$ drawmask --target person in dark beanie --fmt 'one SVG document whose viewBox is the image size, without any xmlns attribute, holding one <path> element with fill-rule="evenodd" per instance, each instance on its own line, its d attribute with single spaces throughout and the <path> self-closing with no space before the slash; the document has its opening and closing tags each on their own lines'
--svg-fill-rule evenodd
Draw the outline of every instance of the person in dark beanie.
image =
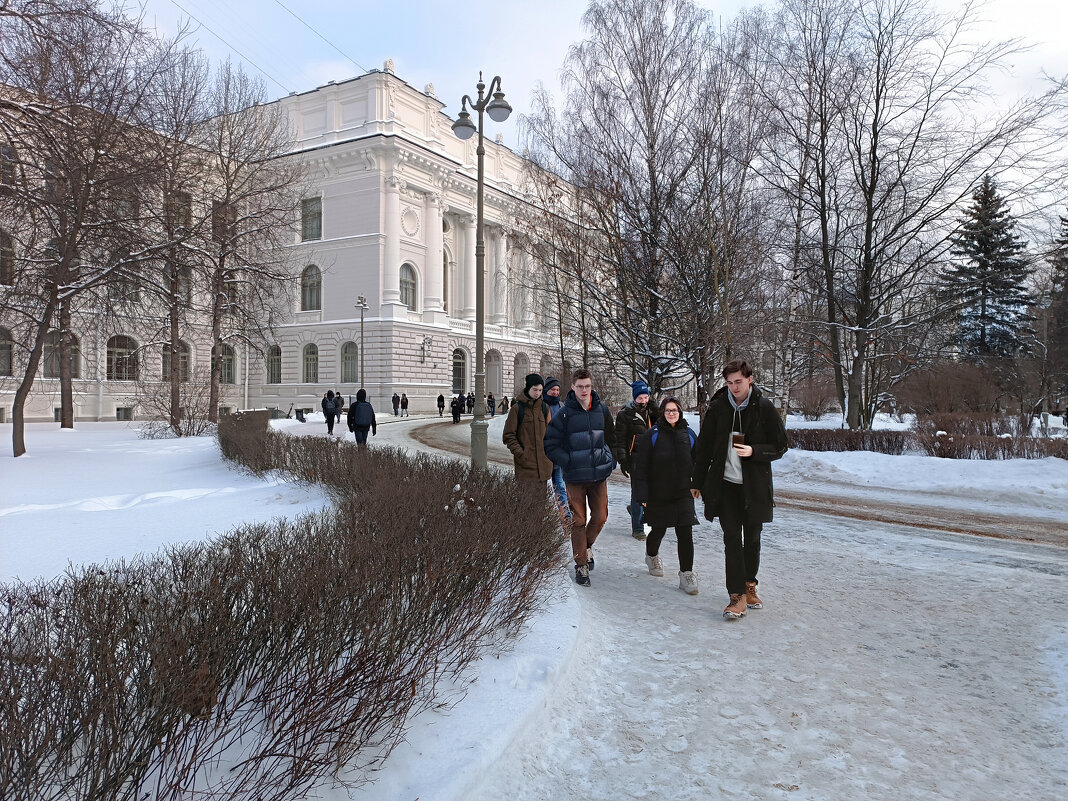
<svg viewBox="0 0 1068 801">
<path fill-rule="evenodd" d="M 336 410 L 334 400 L 334 392 L 331 390 L 324 395 L 321 405 L 328 429 L 328 436 L 332 436 L 336 417 Z"/>
<path fill-rule="evenodd" d="M 445 398 L 443 394 L 439 394 L 437 401 L 437 407 L 439 411 L 439 418 L 444 416 L 443 415 L 445 407 Z"/>
<path fill-rule="evenodd" d="M 395 392 L 394 392 L 391 399 L 393 411 L 393 416 L 398 416 L 400 407 L 400 396 Z"/>
<path fill-rule="evenodd" d="M 502 440 L 513 456 L 516 478 L 522 481 L 541 484 L 543 488 L 552 476 L 553 464 L 545 452 L 544 438 L 549 419 L 549 411 L 542 398 L 543 380 L 539 374 L 528 374 L 525 380 L 522 401 L 510 410 L 504 426 Z"/>
<path fill-rule="evenodd" d="M 562 519 L 565 525 L 565 529 L 572 517 L 568 502 L 566 487 L 561 467 L 554 464 L 552 474 L 552 485 L 556 496 Z M 555 414 L 560 406 L 561 386 L 559 380 L 552 376 L 548 376 L 545 381 L 543 396 L 543 401 L 549 409 L 550 417 Z"/>
<path fill-rule="evenodd" d="M 698 594 L 697 580 L 693 572 L 694 551 L 693 526 L 696 521 L 694 502 L 690 489 L 690 477 L 693 471 L 693 450 L 697 438 L 682 415 L 682 405 L 676 397 L 668 397 L 661 402 L 659 422 L 640 436 L 631 454 L 632 503 L 641 504 L 645 510 L 645 521 L 651 528 L 645 547 L 645 561 L 651 575 L 661 577 L 665 574 L 659 555 L 660 545 L 669 527 L 675 528 L 678 549 L 680 589 L 691 595 Z"/>
<path fill-rule="evenodd" d="M 372 436 L 377 434 L 376 418 L 373 408 L 367 400 L 366 390 L 361 388 L 356 395 L 356 403 L 350 405 L 347 419 L 349 428 L 354 434 L 357 445 L 362 448 L 367 446 L 368 431 L 372 431 Z"/>
<path fill-rule="evenodd" d="M 459 424 L 463 408 L 465 402 L 462 395 L 453 396 L 450 407 L 453 419 L 453 424 Z"/>
<path fill-rule="evenodd" d="M 631 457 L 637 442 L 657 422 L 657 412 L 650 404 L 650 387 L 643 381 L 639 380 L 631 383 L 633 401 L 621 409 L 615 418 L 615 441 L 613 445 L 613 453 L 624 476 L 630 476 Z M 630 514 L 632 537 L 643 541 L 646 537 L 643 521 L 643 509 L 641 504 L 635 500 L 632 481 L 631 503 L 627 508 Z"/>
<path fill-rule="evenodd" d="M 726 365 L 721 372 L 726 384 L 713 395 L 703 419 L 695 450 L 691 489 L 694 498 L 703 497 L 705 517 L 711 521 L 718 517 L 723 534 L 726 574 L 726 586 L 730 601 L 723 614 L 727 620 L 742 618 L 748 609 L 760 609 L 764 605 L 757 592 L 762 524 L 772 521 L 774 507 L 771 462 L 782 457 L 788 448 L 787 435 L 781 418 L 773 405 L 754 384 L 752 367 L 745 361 L 736 359 Z"/>
<path fill-rule="evenodd" d="M 400 416 L 404 417 L 409 416 L 408 411 L 409 401 L 407 397 L 406 393 L 402 393 L 400 400 Z"/>
<path fill-rule="evenodd" d="M 593 389 L 592 373 L 585 368 L 578 368 L 572 376 L 572 388 L 557 414 L 551 420 L 546 432 L 545 449 L 552 462 L 561 466 L 572 516 L 571 536 L 575 567 L 575 580 L 581 586 L 590 586 L 590 571 L 593 566 L 592 547 L 607 519 L 608 507 L 607 479 L 617 466 L 610 447 L 615 433 L 612 415 Z"/>
</svg>

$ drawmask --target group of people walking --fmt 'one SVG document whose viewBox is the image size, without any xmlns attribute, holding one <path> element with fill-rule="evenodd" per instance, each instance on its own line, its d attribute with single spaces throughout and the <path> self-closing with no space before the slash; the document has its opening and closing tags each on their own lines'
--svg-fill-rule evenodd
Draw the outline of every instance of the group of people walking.
<svg viewBox="0 0 1068 801">
<path fill-rule="evenodd" d="M 593 387 L 592 373 L 582 367 L 572 374 L 572 388 L 561 402 L 559 381 L 534 374 L 527 375 L 522 396 L 511 410 L 504 427 L 503 441 L 512 453 L 518 480 L 544 484 L 551 481 L 571 538 L 576 583 L 589 588 L 594 564 L 593 547 L 608 517 L 607 480 L 617 466 L 631 481 L 630 519 L 633 537 L 645 541 L 645 561 L 651 576 L 665 575 L 659 550 L 668 528 L 676 530 L 680 589 L 691 595 L 699 593 L 694 563 L 693 525 L 698 524 L 695 501 L 703 498 L 706 520 L 719 520 L 723 536 L 728 604 L 722 613 L 727 620 L 742 618 L 748 610 L 764 606 L 757 592 L 762 526 L 772 520 L 773 492 L 770 463 L 787 451 L 786 431 L 777 410 L 755 384 L 751 365 L 739 359 L 723 367 L 724 386 L 711 397 L 698 434 L 687 425 L 680 400 L 670 395 L 653 408 L 649 386 L 639 380 L 632 385 L 632 400 L 614 418 Z"/>
</svg>

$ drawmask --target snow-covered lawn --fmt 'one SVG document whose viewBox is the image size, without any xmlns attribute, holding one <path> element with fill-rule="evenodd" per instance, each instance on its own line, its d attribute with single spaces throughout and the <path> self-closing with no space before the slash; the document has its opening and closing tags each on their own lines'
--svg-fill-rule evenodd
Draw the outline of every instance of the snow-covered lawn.
<svg viewBox="0 0 1068 801">
<path fill-rule="evenodd" d="M 553 600 L 513 650 L 482 664 L 467 695 L 453 709 L 424 713 L 372 784 L 361 791 L 321 790 L 320 799 L 633 799 L 963 799 L 1068 797 L 1068 549 L 950 535 L 782 509 L 765 529 L 761 590 L 768 607 L 731 624 L 719 617 L 725 598 L 718 527 L 704 522 L 695 529 L 701 594 L 690 598 L 677 589 L 673 534 L 664 543 L 665 579 L 648 577 L 642 562 L 643 545 L 629 536 L 626 483 L 611 483 L 609 522 L 599 541 L 592 588 L 580 591 L 562 573 Z M 153 550 L 164 543 L 204 537 L 242 523 L 319 508 L 327 499 L 315 489 L 237 474 L 224 465 L 213 440 L 140 441 L 130 426 L 86 423 L 66 433 L 49 424 L 29 426 L 27 457 L 0 456 L 0 574 L 5 579 L 56 576 L 69 562 L 100 561 Z M 919 457 L 792 452 L 776 466 L 776 486 L 859 494 L 894 493 L 904 502 L 921 489 L 945 502 L 1011 513 L 1026 508 L 1063 520 L 1068 506 L 1068 462 L 956 462 Z M 384 421 L 372 443 L 418 448 L 408 433 L 426 420 Z M 277 426 L 302 435 L 325 436 L 323 424 L 276 421 Z M 491 447 L 500 448 L 501 417 L 490 428 Z M 461 442 L 470 432 L 465 425 L 446 428 Z M 10 425 L 0 425 L 0 439 L 10 439 Z"/>
</svg>

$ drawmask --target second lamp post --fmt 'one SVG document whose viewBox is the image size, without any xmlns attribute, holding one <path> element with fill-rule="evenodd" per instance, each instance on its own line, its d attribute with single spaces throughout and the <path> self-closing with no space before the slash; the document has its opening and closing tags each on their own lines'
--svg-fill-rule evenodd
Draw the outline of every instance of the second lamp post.
<svg viewBox="0 0 1068 801">
<path fill-rule="evenodd" d="M 459 139 L 466 140 L 478 133 L 477 156 L 477 202 L 475 258 L 476 286 L 475 403 L 473 420 L 471 424 L 471 455 L 473 468 L 487 468 L 488 428 L 485 400 L 485 352 L 484 335 L 485 313 L 485 277 L 484 273 L 485 255 L 484 226 L 484 112 L 495 122 L 502 122 L 508 119 L 512 109 L 505 99 L 499 75 L 494 77 L 487 88 L 481 73 L 477 86 L 477 101 L 466 95 L 462 98 L 462 108 L 451 128 Z M 467 109 L 469 105 L 478 114 L 478 123 L 476 127 Z"/>
</svg>

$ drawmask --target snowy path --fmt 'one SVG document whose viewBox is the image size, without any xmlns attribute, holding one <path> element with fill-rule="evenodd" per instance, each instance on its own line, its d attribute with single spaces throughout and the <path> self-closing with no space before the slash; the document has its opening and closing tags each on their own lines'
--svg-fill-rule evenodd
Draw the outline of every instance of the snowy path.
<svg viewBox="0 0 1068 801">
<path fill-rule="evenodd" d="M 534 723 L 527 725 L 466 796 L 477 800 L 583 798 L 924 799 L 1064 798 L 1068 791 L 1068 549 L 941 534 L 782 509 L 765 533 L 761 579 L 766 608 L 730 624 L 719 618 L 725 599 L 717 528 L 704 522 L 696 531 L 701 594 L 693 599 L 677 590 L 673 536 L 664 541 L 665 579 L 649 577 L 642 561 L 643 545 L 630 538 L 625 517 L 626 487 L 612 486 L 609 522 L 598 543 L 592 589 L 579 591 L 581 642 Z M 401 445 L 410 427 L 390 425 L 386 438 Z"/>
</svg>

